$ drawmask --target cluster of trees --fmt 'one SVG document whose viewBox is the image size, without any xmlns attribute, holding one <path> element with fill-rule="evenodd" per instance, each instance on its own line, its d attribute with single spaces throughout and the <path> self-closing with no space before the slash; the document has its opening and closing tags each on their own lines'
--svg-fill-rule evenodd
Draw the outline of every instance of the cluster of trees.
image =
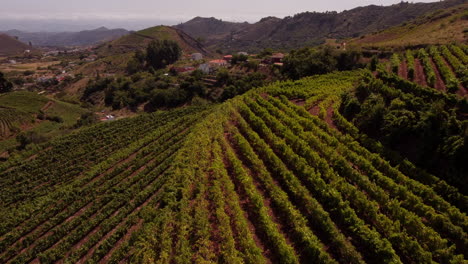
<svg viewBox="0 0 468 264">
<path fill-rule="evenodd" d="M 137 51 L 134 56 L 129 62 L 127 66 L 127 72 L 131 74 L 136 73 L 143 70 L 148 70 L 152 69 L 155 70 L 162 69 L 171 64 L 175 62 L 180 58 L 182 51 L 180 47 L 177 42 L 170 40 L 154 40 L 149 44 L 144 52 L 140 50 Z"/>
<path fill-rule="evenodd" d="M 9 92 L 13 89 L 13 84 L 8 80 L 6 78 L 2 72 L 0 72 L 0 93 L 4 93 Z"/>
<path fill-rule="evenodd" d="M 282 72 L 286 78 L 299 79 L 303 77 L 320 74 L 323 74 L 335 71 L 340 71 L 351 70 L 365 66 L 358 62 L 361 57 L 361 53 L 355 50 L 343 51 L 339 51 L 327 46 L 322 48 L 304 48 L 292 51 L 289 55 L 285 57 Z"/>
<path fill-rule="evenodd" d="M 265 84 L 267 76 L 261 73 L 256 72 L 245 74 L 233 74 L 225 69 L 220 69 L 215 77 L 215 83 L 210 83 L 205 80 L 209 76 L 198 70 L 194 71 L 188 75 L 166 75 L 161 70 L 153 73 L 147 72 L 141 72 L 128 76 L 123 76 L 116 78 L 97 78 L 89 82 L 83 94 L 82 100 L 92 100 L 93 94 L 99 93 L 103 96 L 106 106 L 110 106 L 114 109 L 120 109 L 126 107 L 133 109 L 144 103 L 149 103 L 146 110 L 150 110 L 163 107 L 175 107 L 194 101 L 192 100 L 203 101 L 220 102 L 234 97 L 247 91 L 255 87 L 259 87 Z M 223 93 L 215 91 L 219 88 L 223 88 Z"/>
<path fill-rule="evenodd" d="M 468 121 L 460 118 L 465 111 L 462 100 L 455 104 L 446 98 L 435 94 L 431 96 L 408 93 L 402 93 L 404 82 L 390 84 L 369 76 L 358 86 L 354 95 L 344 95 L 340 112 L 358 128 L 367 135 L 381 142 L 391 149 L 397 151 L 417 165 L 430 171 L 454 184 L 461 183 L 468 172 L 468 166 L 465 160 L 468 153 Z"/>
<path fill-rule="evenodd" d="M 258 87 L 265 85 L 266 81 L 266 75 L 258 72 L 251 73 L 241 76 L 236 76 L 230 75 L 227 70 L 220 70 L 217 74 L 217 86 L 224 87 L 223 92 L 221 96 L 221 101 L 223 101 L 244 93 L 253 88 Z"/>
</svg>

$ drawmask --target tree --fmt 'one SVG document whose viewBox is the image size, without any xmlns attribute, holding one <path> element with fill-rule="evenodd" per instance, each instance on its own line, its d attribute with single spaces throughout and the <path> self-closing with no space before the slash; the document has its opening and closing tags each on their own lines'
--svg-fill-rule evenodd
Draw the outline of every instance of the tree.
<svg viewBox="0 0 468 264">
<path fill-rule="evenodd" d="M 146 58 L 147 64 L 155 69 L 161 69 L 166 67 L 166 66 L 175 62 L 180 58 L 181 54 L 181 49 L 176 41 L 166 40 L 161 41 L 157 40 L 158 41 L 152 41 L 148 46 L 146 50 Z"/>
<path fill-rule="evenodd" d="M 0 93 L 4 93 L 9 92 L 13 89 L 13 87 L 12 83 L 5 78 L 3 73 L 1 71 L 0 73 Z"/>
<path fill-rule="evenodd" d="M 283 74 L 292 79 L 297 79 L 308 76 L 319 74 L 323 74 L 331 72 L 337 69 L 337 61 L 332 52 L 330 48 L 325 48 L 320 50 L 316 49 L 308 48 L 302 48 L 304 49 L 295 50 L 290 53 L 284 60 L 284 65 L 282 69 Z"/>
</svg>

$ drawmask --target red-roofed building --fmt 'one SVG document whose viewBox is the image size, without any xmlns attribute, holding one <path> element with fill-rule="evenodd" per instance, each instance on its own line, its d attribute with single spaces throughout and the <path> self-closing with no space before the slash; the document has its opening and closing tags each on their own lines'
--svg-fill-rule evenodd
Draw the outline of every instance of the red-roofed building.
<svg viewBox="0 0 468 264">
<path fill-rule="evenodd" d="M 229 62 L 232 60 L 233 56 L 231 55 L 226 55 L 222 58 L 225 60 Z"/>
<path fill-rule="evenodd" d="M 228 65 L 228 61 L 219 59 L 215 60 L 212 60 L 208 63 L 212 66 L 220 66 L 218 67 L 226 66 Z"/>
<path fill-rule="evenodd" d="M 285 56 L 283 53 L 276 53 L 274 54 L 270 57 L 273 64 L 274 63 L 281 63 Z"/>
</svg>

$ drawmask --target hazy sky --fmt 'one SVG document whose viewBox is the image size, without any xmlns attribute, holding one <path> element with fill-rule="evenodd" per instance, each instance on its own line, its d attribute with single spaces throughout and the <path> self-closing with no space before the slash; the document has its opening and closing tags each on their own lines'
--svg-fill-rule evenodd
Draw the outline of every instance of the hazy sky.
<svg viewBox="0 0 468 264">
<path fill-rule="evenodd" d="M 181 22 L 196 16 L 212 16 L 226 20 L 254 22 L 265 16 L 276 16 L 281 17 L 307 11 L 340 11 L 354 8 L 354 7 L 373 4 L 378 5 L 388 5 L 400 2 L 400 0 L 328 0 L 324 1 L 310 0 L 0 0 L 1 4 L 0 17 L 4 19 L 12 18 L 29 19 L 43 18 L 48 19 L 79 19 L 140 20 L 156 19 L 168 21 Z M 428 0 L 418 0 L 417 2 L 435 2 Z"/>
</svg>

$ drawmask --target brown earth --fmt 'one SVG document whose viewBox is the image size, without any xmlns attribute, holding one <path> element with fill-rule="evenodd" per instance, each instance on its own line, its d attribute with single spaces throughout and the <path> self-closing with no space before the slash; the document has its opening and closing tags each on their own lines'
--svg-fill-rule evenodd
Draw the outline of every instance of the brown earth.
<svg viewBox="0 0 468 264">
<path fill-rule="evenodd" d="M 419 59 L 415 59 L 415 71 L 414 82 L 420 85 L 424 86 L 428 86 L 427 83 L 426 78 L 423 67 L 420 60 Z"/>
<path fill-rule="evenodd" d="M 398 75 L 402 78 L 406 80 L 408 79 L 408 70 L 406 61 L 402 61 L 402 63 L 401 63 L 399 68 Z"/>
<path fill-rule="evenodd" d="M 431 57 L 431 63 L 433 68 L 436 75 L 436 79 L 435 86 L 434 88 L 438 90 L 443 92 L 446 91 L 446 87 L 444 83 L 438 68 L 433 61 Z"/>
</svg>

